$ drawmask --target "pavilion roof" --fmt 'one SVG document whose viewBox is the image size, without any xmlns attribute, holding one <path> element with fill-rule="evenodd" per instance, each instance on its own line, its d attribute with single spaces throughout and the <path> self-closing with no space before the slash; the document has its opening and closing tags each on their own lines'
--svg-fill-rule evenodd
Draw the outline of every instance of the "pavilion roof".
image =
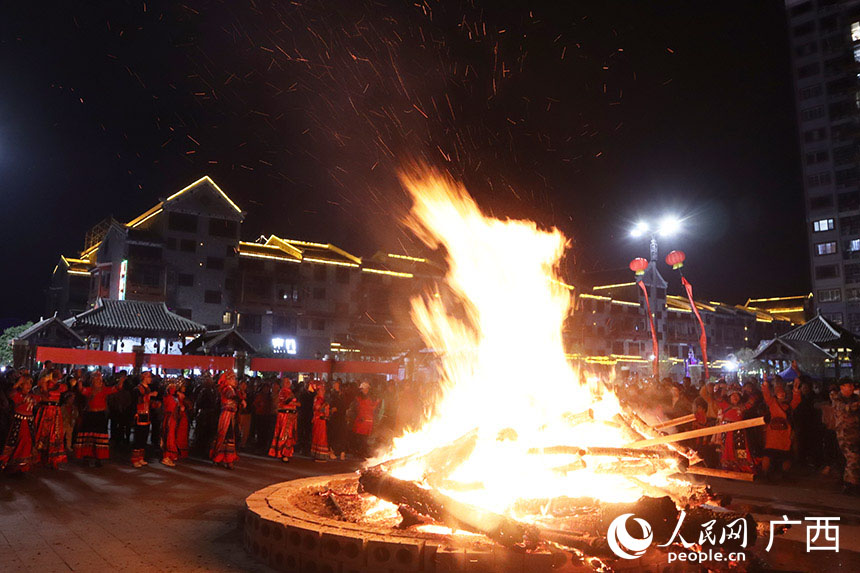
<svg viewBox="0 0 860 573">
<path fill-rule="evenodd" d="M 78 331 L 130 336 L 157 337 L 178 337 L 206 332 L 205 326 L 169 311 L 164 303 L 128 300 L 99 299 L 95 307 L 68 320 L 67 324 Z"/>
<path fill-rule="evenodd" d="M 229 347 L 235 350 L 241 350 L 253 354 L 257 352 L 255 347 L 233 327 L 233 328 L 210 331 L 202 334 L 184 346 L 182 350 L 184 354 L 206 353 Z"/>
</svg>

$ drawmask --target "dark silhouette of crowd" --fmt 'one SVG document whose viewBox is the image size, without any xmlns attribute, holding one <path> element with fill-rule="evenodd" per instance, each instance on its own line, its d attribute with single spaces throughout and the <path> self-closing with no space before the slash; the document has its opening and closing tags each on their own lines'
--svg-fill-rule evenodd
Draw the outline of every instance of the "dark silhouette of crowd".
<svg viewBox="0 0 860 573">
<path fill-rule="evenodd" d="M 763 417 L 766 425 L 687 440 L 681 443 L 695 450 L 709 467 L 755 474 L 758 478 L 770 481 L 790 480 L 802 475 L 840 475 L 845 493 L 860 493 L 860 391 L 852 379 L 842 378 L 830 384 L 801 375 L 792 380 L 784 380 L 777 374 L 762 379 L 751 376 L 694 383 L 689 376 L 678 382 L 666 377 L 656 384 L 644 378 L 633 377 L 617 384 L 618 397 L 653 423 L 694 415 L 694 420 L 667 430 L 673 433 Z"/>
</svg>

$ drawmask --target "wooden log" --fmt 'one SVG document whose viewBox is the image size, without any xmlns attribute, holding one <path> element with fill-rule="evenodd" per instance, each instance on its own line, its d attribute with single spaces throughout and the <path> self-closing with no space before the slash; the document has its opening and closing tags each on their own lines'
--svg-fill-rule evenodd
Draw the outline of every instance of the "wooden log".
<svg viewBox="0 0 860 573">
<path fill-rule="evenodd" d="M 641 439 L 650 439 L 665 435 L 664 433 L 654 429 L 650 426 L 637 414 L 628 408 L 622 406 L 623 410 L 620 414 L 616 415 L 622 422 L 626 424 L 635 432 L 644 437 Z M 694 451 L 682 445 L 675 443 L 666 443 L 661 446 L 679 454 L 686 458 L 690 465 L 702 462 L 701 457 Z"/>
<path fill-rule="evenodd" d="M 689 415 L 683 416 L 661 422 L 651 427 L 657 430 L 673 427 L 695 421 L 695 414 L 691 414 Z"/>
<path fill-rule="evenodd" d="M 415 511 L 452 528 L 470 531 L 483 534 L 506 547 L 520 545 L 531 548 L 536 546 L 539 539 L 537 528 L 496 513 L 468 504 L 460 502 L 433 490 L 425 489 L 413 482 L 398 479 L 388 475 L 381 467 L 360 472 L 359 484 L 362 490 L 379 498 L 399 505 L 404 503 Z"/>
<path fill-rule="evenodd" d="M 764 416 L 752 419 L 709 427 L 668 435 L 642 440 L 628 444 L 627 447 L 636 448 L 642 448 L 656 445 L 669 444 L 694 438 L 702 437 L 764 425 Z"/>
<path fill-rule="evenodd" d="M 585 461 L 581 459 L 578 459 L 573 462 L 560 466 L 552 468 L 553 472 L 561 474 L 565 474 L 569 473 L 573 471 L 577 471 L 585 469 L 586 465 Z"/>
<path fill-rule="evenodd" d="M 650 459 L 686 459 L 679 454 L 670 450 L 649 450 L 624 447 L 585 447 L 579 455 L 604 456 L 623 458 Z"/>
<path fill-rule="evenodd" d="M 575 425 L 588 422 L 592 422 L 594 419 L 594 414 L 593 409 L 590 408 L 582 412 L 576 413 L 567 413 L 563 416 L 566 422 L 572 425 Z"/>
<path fill-rule="evenodd" d="M 600 474 L 610 474 L 626 476 L 637 476 L 652 475 L 659 470 L 653 463 L 646 461 L 639 462 L 621 461 L 617 461 L 613 463 L 598 465 L 593 468 L 594 472 Z"/>
<path fill-rule="evenodd" d="M 755 474 L 744 472 L 739 472 L 713 468 L 696 465 L 697 466 L 689 466 L 684 473 L 698 475 L 713 477 L 717 477 L 742 481 L 752 482 L 755 478 Z"/>
</svg>

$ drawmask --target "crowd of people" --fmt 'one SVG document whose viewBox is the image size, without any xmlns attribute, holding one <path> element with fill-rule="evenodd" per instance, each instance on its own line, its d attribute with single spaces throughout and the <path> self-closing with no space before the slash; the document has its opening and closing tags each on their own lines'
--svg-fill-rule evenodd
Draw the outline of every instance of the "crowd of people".
<svg viewBox="0 0 860 573">
<path fill-rule="evenodd" d="M 109 460 L 126 460 L 138 469 L 155 460 L 170 468 L 191 455 L 208 458 L 214 463 L 232 470 L 242 451 L 270 456 L 287 463 L 297 454 L 321 461 L 351 458 L 364 459 L 423 416 L 422 385 L 361 381 L 251 377 L 239 381 L 233 372 L 181 377 L 162 377 L 147 371 L 134 376 L 121 371 L 106 376 L 99 370 L 76 369 L 67 372 L 48 362 L 38 373 L 10 369 L 0 376 L 0 471 L 25 473 L 37 466 L 55 469 L 73 459 L 96 468 Z"/>
<path fill-rule="evenodd" d="M 800 472 L 817 472 L 827 475 L 841 470 L 843 488 L 846 493 L 860 494 L 860 389 L 850 378 L 844 378 L 830 385 L 801 375 L 789 381 L 777 375 L 760 379 L 753 377 L 695 384 L 686 376 L 680 384 L 667 377 L 658 384 L 643 380 L 631 380 L 617 386 L 619 397 L 655 422 L 695 415 L 694 421 L 674 427 L 674 431 L 683 431 L 756 418 L 764 416 L 766 425 L 697 438 L 682 443 L 694 449 L 708 466 L 731 471 L 752 473 L 766 480 L 788 479 Z"/>
</svg>

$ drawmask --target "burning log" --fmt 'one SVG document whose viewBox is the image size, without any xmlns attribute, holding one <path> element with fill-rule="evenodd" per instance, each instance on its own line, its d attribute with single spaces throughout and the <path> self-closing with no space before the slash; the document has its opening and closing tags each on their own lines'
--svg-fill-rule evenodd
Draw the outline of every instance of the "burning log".
<svg viewBox="0 0 860 573">
<path fill-rule="evenodd" d="M 571 463 L 556 467 L 552 468 L 553 472 L 561 474 L 566 474 L 573 471 L 577 471 L 582 470 L 586 468 L 586 464 L 584 460 L 578 459 Z"/>
<path fill-rule="evenodd" d="M 665 436 L 661 431 L 655 430 L 650 426 L 635 413 L 625 408 L 623 413 L 618 414 L 613 418 L 629 428 L 635 434 L 640 436 L 633 441 L 638 441 Z M 687 459 L 690 465 L 698 463 L 702 461 L 696 452 L 679 444 L 666 442 L 664 447 L 681 455 Z"/>
<path fill-rule="evenodd" d="M 747 428 L 760 426 L 765 424 L 764 417 L 760 417 L 752 419 L 709 427 L 668 435 L 642 440 L 628 444 L 627 447 L 636 448 L 642 448 L 656 445 L 669 444 L 694 438 L 703 437 Z"/>
<path fill-rule="evenodd" d="M 601 456 L 605 456 L 623 458 L 650 459 L 674 459 L 676 460 L 687 459 L 677 453 L 669 450 L 648 450 L 632 448 L 614 447 L 589 447 L 581 449 L 580 455 Z"/>
<path fill-rule="evenodd" d="M 635 463 L 620 461 L 614 463 L 599 465 L 593 468 L 595 473 L 604 474 L 612 474 L 626 476 L 635 476 L 652 475 L 659 470 L 654 464 L 646 461 Z"/>
<path fill-rule="evenodd" d="M 589 408 L 588 410 L 578 413 L 566 413 L 563 417 L 569 424 L 574 425 L 594 421 L 594 414 L 593 409 Z"/>
<path fill-rule="evenodd" d="M 683 416 L 661 422 L 652 426 L 652 428 L 656 430 L 660 430 L 681 425 L 695 421 L 695 414 L 691 414 L 689 415 Z"/>
<path fill-rule="evenodd" d="M 521 545 L 528 547 L 535 547 L 540 537 L 535 526 L 523 524 L 508 517 L 457 501 L 433 490 L 424 489 L 416 483 L 398 479 L 389 475 L 379 467 L 361 472 L 359 482 L 362 490 L 379 498 L 399 505 L 405 504 L 418 513 L 430 517 L 439 522 L 453 528 L 470 531 L 483 534 L 506 547 Z"/>
<path fill-rule="evenodd" d="M 689 466 L 684 473 L 690 474 L 738 480 L 751 482 L 755 480 L 755 475 L 747 472 L 738 472 L 706 467 L 697 465 L 698 466 Z"/>
</svg>

